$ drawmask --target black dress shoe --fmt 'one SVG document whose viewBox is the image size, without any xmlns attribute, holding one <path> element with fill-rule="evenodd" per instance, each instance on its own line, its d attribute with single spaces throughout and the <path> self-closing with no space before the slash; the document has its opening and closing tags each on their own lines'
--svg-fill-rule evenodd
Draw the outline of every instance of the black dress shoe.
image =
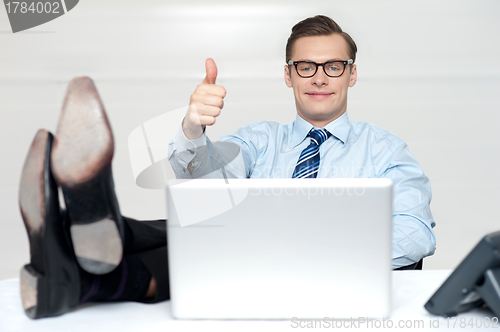
<svg viewBox="0 0 500 332">
<path fill-rule="evenodd" d="M 35 136 L 25 161 L 21 177 L 19 196 L 20 210 L 29 236 L 31 261 L 21 269 L 20 284 L 22 302 L 26 314 L 31 318 L 37 318 L 61 315 L 77 306 L 80 295 L 80 279 L 78 267 L 69 236 L 67 227 L 60 212 L 57 187 L 51 173 L 50 160 L 51 147 L 53 136 L 45 130 L 39 130 Z"/>
<path fill-rule="evenodd" d="M 74 251 L 80 266 L 89 273 L 96 274 L 104 274 L 110 272 L 120 264 L 123 252 L 124 234 L 124 227 L 114 189 L 111 166 L 114 150 L 114 142 L 112 132 L 103 106 L 92 80 L 86 77 L 80 77 L 72 80 L 69 84 L 58 125 L 51 158 L 54 176 L 62 190 L 71 225 L 70 230 Z"/>
</svg>

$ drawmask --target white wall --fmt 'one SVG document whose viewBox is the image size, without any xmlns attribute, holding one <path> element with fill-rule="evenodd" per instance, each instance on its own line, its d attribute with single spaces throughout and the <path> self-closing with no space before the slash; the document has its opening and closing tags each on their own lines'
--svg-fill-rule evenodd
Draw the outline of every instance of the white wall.
<svg viewBox="0 0 500 332">
<path fill-rule="evenodd" d="M 214 139 L 252 121 L 265 119 L 289 122 L 295 117 L 292 91 L 283 83 L 284 47 L 292 26 L 301 19 L 318 13 L 333 17 L 358 43 L 358 83 L 350 91 L 348 111 L 351 119 L 372 122 L 397 134 L 405 139 L 431 180 L 434 195 L 432 209 L 437 225 L 435 229 L 438 248 L 434 256 L 425 260 L 425 269 L 454 268 L 483 235 L 500 229 L 496 208 L 500 201 L 500 132 L 497 128 L 500 117 L 500 42 L 500 2 L 494 0 L 428 1 L 369 0 L 345 1 L 194 1 L 188 2 L 166 1 L 82 0 L 72 11 L 58 19 L 24 32 L 12 35 L 5 10 L 0 9 L 0 216 L 0 279 L 17 277 L 20 266 L 29 260 L 27 238 L 17 206 L 18 181 L 25 155 L 36 130 L 42 126 L 54 132 L 67 82 L 75 76 L 88 75 L 94 79 L 106 106 L 115 133 L 116 149 L 113 169 L 117 193 L 123 214 L 141 219 L 165 217 L 164 192 L 138 188 L 134 183 L 127 148 L 128 134 L 141 123 L 165 112 L 186 106 L 193 89 L 204 78 L 204 58 L 213 57 L 219 66 L 218 83 L 224 85 L 228 91 L 223 114 L 208 134 Z"/>
</svg>

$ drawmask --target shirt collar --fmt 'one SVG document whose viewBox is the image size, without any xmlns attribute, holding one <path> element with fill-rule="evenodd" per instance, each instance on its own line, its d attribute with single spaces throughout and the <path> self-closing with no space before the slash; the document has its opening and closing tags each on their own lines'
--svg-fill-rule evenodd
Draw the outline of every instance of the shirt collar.
<svg viewBox="0 0 500 332">
<path fill-rule="evenodd" d="M 341 116 L 328 124 L 324 128 L 328 130 L 332 135 L 334 137 L 338 139 L 345 145 L 349 136 L 351 128 L 348 116 L 346 111 Z M 293 126 L 290 144 L 290 148 L 294 148 L 304 140 L 309 132 L 314 126 L 302 118 L 297 114 Z"/>
</svg>

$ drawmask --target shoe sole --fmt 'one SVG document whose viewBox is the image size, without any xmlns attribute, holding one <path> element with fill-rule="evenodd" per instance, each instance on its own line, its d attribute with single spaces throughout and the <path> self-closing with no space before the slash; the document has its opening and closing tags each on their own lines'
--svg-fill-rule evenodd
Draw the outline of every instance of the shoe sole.
<svg viewBox="0 0 500 332">
<path fill-rule="evenodd" d="M 74 249 L 79 265 L 89 273 L 98 274 L 104 274 L 110 272 L 119 265 L 123 254 L 123 226 L 115 193 L 112 177 L 111 166 L 114 150 L 114 142 L 112 132 L 105 111 L 95 87 L 91 79 L 84 77 L 74 79 L 70 82 L 59 121 L 51 159 L 53 167 L 54 175 L 63 192 L 71 224 L 70 231 Z"/>
</svg>

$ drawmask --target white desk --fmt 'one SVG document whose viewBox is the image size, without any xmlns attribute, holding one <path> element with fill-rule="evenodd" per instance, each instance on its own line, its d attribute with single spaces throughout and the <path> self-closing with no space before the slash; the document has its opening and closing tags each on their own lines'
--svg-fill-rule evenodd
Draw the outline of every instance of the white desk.
<svg viewBox="0 0 500 332">
<path fill-rule="evenodd" d="M 78 308 L 74 311 L 59 317 L 34 320 L 27 318 L 22 308 L 19 293 L 19 279 L 9 279 L 0 282 L 0 331 L 59 331 L 63 332 L 74 331 L 90 332 L 105 331 L 162 331 L 166 332 L 177 331 L 286 331 L 306 330 L 290 320 L 190 320 L 176 320 L 172 318 L 169 301 L 151 305 L 130 302 L 114 303 L 99 303 L 87 304 Z M 468 322 L 471 318 L 481 320 L 494 318 L 489 310 L 477 309 L 448 320 L 431 315 L 422 307 L 434 292 L 450 274 L 450 270 L 424 270 L 422 271 L 393 271 L 393 308 L 390 320 L 385 322 L 386 328 L 376 328 L 377 331 L 393 330 L 411 330 L 412 328 L 398 328 L 398 324 L 424 324 L 419 328 L 413 328 L 420 331 L 458 330 L 463 331 L 500 331 L 500 323 L 494 328 L 480 328 L 469 326 L 460 329 L 460 319 L 465 318 Z M 359 327 L 351 326 L 349 321 L 343 321 L 345 328 L 321 327 L 319 321 L 313 330 L 370 330 L 368 323 L 359 324 Z M 383 326 L 384 322 L 380 320 L 379 322 L 373 322 L 372 326 Z M 303 321 L 303 325 L 307 327 L 307 321 Z M 393 328 L 388 328 L 392 322 Z"/>
</svg>

